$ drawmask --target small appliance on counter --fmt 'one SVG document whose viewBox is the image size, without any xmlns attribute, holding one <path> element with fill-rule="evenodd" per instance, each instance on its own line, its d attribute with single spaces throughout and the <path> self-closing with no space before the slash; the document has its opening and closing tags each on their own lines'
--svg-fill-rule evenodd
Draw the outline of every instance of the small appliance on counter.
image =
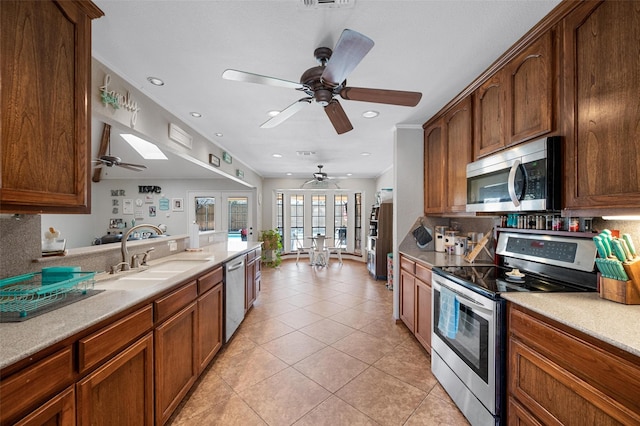
<svg viewBox="0 0 640 426">
<path fill-rule="evenodd" d="M 448 229 L 448 227 L 446 226 L 435 226 L 435 251 L 438 252 L 444 252 L 445 250 L 445 233 Z"/>
<path fill-rule="evenodd" d="M 66 242 L 65 238 L 60 238 L 61 234 L 60 231 L 50 227 L 44 234 L 44 238 L 42 241 L 42 246 L 41 250 L 43 256 L 59 256 L 65 254 Z"/>
</svg>

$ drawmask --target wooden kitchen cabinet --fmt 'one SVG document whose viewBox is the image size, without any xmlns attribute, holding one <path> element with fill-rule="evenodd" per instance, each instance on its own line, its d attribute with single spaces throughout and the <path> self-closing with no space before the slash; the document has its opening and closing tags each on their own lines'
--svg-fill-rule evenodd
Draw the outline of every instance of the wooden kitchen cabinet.
<svg viewBox="0 0 640 426">
<path fill-rule="evenodd" d="M 72 386 L 61 393 L 15 424 L 15 426 L 76 426 L 76 415 L 75 394 L 74 387 Z"/>
<path fill-rule="evenodd" d="M 506 70 L 502 69 L 490 78 L 475 91 L 474 98 L 474 160 L 504 148 L 506 144 L 507 100 L 507 86 L 509 81 L 509 77 Z"/>
<path fill-rule="evenodd" d="M 223 295 L 222 268 L 219 268 L 220 272 L 220 280 L 209 290 L 198 297 L 197 307 L 198 329 L 198 373 L 201 373 L 207 366 L 222 346 L 223 342 Z"/>
<path fill-rule="evenodd" d="M 508 303 L 508 412 L 509 424 L 623 425 L 640 424 L 640 358 L 537 314 Z"/>
<path fill-rule="evenodd" d="M 261 272 L 261 249 L 257 249 L 247 253 L 247 260 L 245 272 L 245 313 L 252 307 L 257 297 L 260 288 Z"/>
<path fill-rule="evenodd" d="M 90 213 L 90 112 L 89 89 L 91 82 L 91 20 L 104 14 L 91 1 L 23 1 L 3 0 L 0 4 L 0 25 L 3 29 L 0 44 L 0 79 L 2 83 L 0 94 L 1 123 L 0 168 L 0 211 L 10 213 Z"/>
<path fill-rule="evenodd" d="M 531 43 L 507 64 L 504 70 L 509 80 L 507 86 L 506 109 L 508 113 L 505 118 L 506 126 L 506 146 L 513 145 L 554 131 L 554 113 L 557 108 L 557 86 L 555 44 L 555 31 L 549 30 L 536 40 Z"/>
<path fill-rule="evenodd" d="M 473 136 L 471 96 L 467 96 L 455 105 L 444 117 L 444 136 L 447 153 L 446 158 L 446 183 L 445 212 L 466 212 L 467 187 L 466 174 L 466 165 L 472 161 Z"/>
<path fill-rule="evenodd" d="M 77 384 L 77 426 L 112 425 L 153 425 L 153 401 L 154 397 L 153 380 L 153 334 L 149 333 L 144 336 L 86 377 Z"/>
<path fill-rule="evenodd" d="M 156 301 L 156 312 L 162 311 L 166 320 L 156 327 L 154 336 L 155 352 L 155 424 L 160 425 L 165 423 L 196 380 L 200 365 L 198 358 L 198 327 L 196 282 L 194 282 Z"/>
<path fill-rule="evenodd" d="M 426 350 L 431 354 L 431 317 L 432 313 L 431 300 L 432 289 L 431 288 L 431 269 L 420 263 L 414 261 L 401 254 L 400 261 L 400 318 Z"/>
<path fill-rule="evenodd" d="M 443 135 L 443 126 L 442 119 L 425 129 L 424 136 L 424 208 L 425 214 L 438 213 L 444 212 L 445 188 L 446 162 L 446 155 L 447 151 L 446 142 Z"/>
<path fill-rule="evenodd" d="M 563 82 L 564 86 L 563 111 L 565 121 L 565 207 L 579 215 L 580 211 L 590 215 L 598 215 L 610 213 L 637 212 L 640 201 L 640 100 L 640 58 L 638 54 L 640 9 L 637 1 L 584 1 L 563 20 Z"/>
</svg>

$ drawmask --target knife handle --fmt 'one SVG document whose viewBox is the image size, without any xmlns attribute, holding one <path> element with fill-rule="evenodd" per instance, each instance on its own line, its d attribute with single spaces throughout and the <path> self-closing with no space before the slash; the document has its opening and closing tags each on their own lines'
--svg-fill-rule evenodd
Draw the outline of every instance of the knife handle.
<svg viewBox="0 0 640 426">
<path fill-rule="evenodd" d="M 629 261 L 633 259 L 633 257 L 628 246 L 626 241 L 622 238 L 617 239 L 622 247 L 625 254 L 625 260 L 627 260 Z"/>
<path fill-rule="evenodd" d="M 602 238 L 599 236 L 594 236 L 593 239 L 597 250 L 600 257 L 604 259 L 608 257 L 607 252 L 602 241 Z"/>
<path fill-rule="evenodd" d="M 634 258 L 636 255 L 636 251 L 630 234 L 626 233 L 622 235 L 624 241 L 626 242 L 630 252 L 631 252 L 631 254 Z"/>
<path fill-rule="evenodd" d="M 619 240 L 612 240 L 611 243 L 612 250 L 618 260 L 622 262 L 622 261 L 626 261 L 626 254 Z"/>
<path fill-rule="evenodd" d="M 615 269 L 616 271 L 617 279 L 621 281 L 626 281 L 629 279 L 623 266 L 622 263 L 618 262 L 614 262 Z"/>
<path fill-rule="evenodd" d="M 606 257 L 608 257 L 612 255 L 612 249 L 609 240 L 609 236 L 605 233 L 601 233 L 600 236 L 602 240 L 602 242 L 606 252 Z"/>
</svg>

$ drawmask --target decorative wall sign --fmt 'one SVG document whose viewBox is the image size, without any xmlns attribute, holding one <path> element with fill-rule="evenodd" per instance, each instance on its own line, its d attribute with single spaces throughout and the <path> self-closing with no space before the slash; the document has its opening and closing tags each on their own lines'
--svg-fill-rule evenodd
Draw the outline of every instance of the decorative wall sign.
<svg viewBox="0 0 640 426">
<path fill-rule="evenodd" d="M 132 99 L 128 91 L 124 95 L 113 90 L 109 90 L 109 86 L 111 78 L 110 74 L 105 74 L 103 85 L 99 88 L 101 92 L 101 100 L 105 106 L 111 105 L 114 110 L 122 108 L 130 112 L 131 112 L 131 125 L 135 126 L 137 119 L 137 115 L 140 110 L 136 101 Z"/>
<path fill-rule="evenodd" d="M 149 207 L 149 217 L 155 217 L 156 215 L 156 206 L 152 206 L 154 205 L 150 206 Z"/>
<path fill-rule="evenodd" d="M 159 210 L 165 211 L 169 210 L 170 203 L 168 202 L 171 201 L 167 198 L 163 197 L 164 198 L 159 199 Z"/>
<path fill-rule="evenodd" d="M 112 199 L 112 206 L 119 206 L 119 200 L 117 199 Z"/>
<path fill-rule="evenodd" d="M 145 195 L 145 200 L 144 200 L 146 204 L 152 204 L 154 200 L 154 196 L 150 194 L 146 194 L 148 195 Z"/>
<path fill-rule="evenodd" d="M 125 190 L 123 189 L 112 189 L 111 192 L 111 196 L 125 196 Z"/>
<path fill-rule="evenodd" d="M 117 207 L 113 207 L 112 210 L 112 214 L 114 214 L 114 215 L 119 213 L 119 208 Z"/>
<path fill-rule="evenodd" d="M 143 219 L 144 217 L 144 213 L 142 208 L 138 209 L 135 209 L 134 216 L 134 218 L 139 219 Z"/>
<path fill-rule="evenodd" d="M 242 170 L 238 169 L 236 169 L 236 176 L 242 179 L 244 178 L 244 172 Z"/>
<path fill-rule="evenodd" d="M 139 193 L 146 193 L 144 194 L 152 193 L 156 193 L 161 194 L 162 190 L 160 186 L 146 186 L 140 185 L 142 186 L 138 186 Z"/>
<path fill-rule="evenodd" d="M 182 198 L 176 198 L 172 199 L 172 210 L 175 211 L 184 211 L 184 207 L 183 200 Z"/>
<path fill-rule="evenodd" d="M 110 218 L 110 223 L 109 228 L 111 229 L 115 229 L 124 228 L 124 223 L 122 218 L 112 218 L 111 220 Z"/>
<path fill-rule="evenodd" d="M 212 154 L 209 154 L 209 163 L 214 166 L 219 167 L 220 165 L 220 158 Z"/>
<path fill-rule="evenodd" d="M 133 200 L 131 199 L 124 199 L 123 202 L 123 208 L 122 210 L 123 214 L 133 214 Z"/>
<path fill-rule="evenodd" d="M 226 163 L 231 164 L 232 162 L 232 156 L 228 153 L 225 151 L 223 151 L 222 155 L 223 159 Z"/>
</svg>

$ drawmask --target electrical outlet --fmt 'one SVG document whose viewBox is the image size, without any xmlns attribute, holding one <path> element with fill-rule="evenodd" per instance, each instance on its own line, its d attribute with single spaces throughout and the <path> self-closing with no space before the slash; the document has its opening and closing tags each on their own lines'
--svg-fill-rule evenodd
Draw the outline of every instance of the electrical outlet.
<svg viewBox="0 0 640 426">
<path fill-rule="evenodd" d="M 176 251 L 177 249 L 177 242 L 174 240 L 172 240 L 168 242 L 169 250 L 172 251 Z"/>
<path fill-rule="evenodd" d="M 209 236 L 208 237 L 208 242 L 211 242 L 209 243 L 213 242 L 214 238 L 214 237 L 215 236 L 211 235 Z"/>
</svg>

